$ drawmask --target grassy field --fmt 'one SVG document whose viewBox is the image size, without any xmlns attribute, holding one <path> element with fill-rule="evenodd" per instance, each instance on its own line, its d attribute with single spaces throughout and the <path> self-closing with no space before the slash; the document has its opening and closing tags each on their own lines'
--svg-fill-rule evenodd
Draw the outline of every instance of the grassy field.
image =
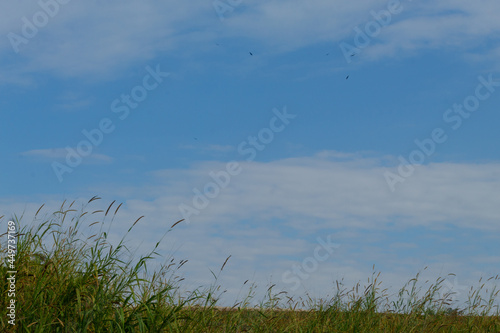
<svg viewBox="0 0 500 333">
<path fill-rule="evenodd" d="M 9 228 L 8 219 L 0 216 L 0 230 L 13 231 L 2 235 L 0 253 L 2 258 L 0 292 L 0 331 L 5 332 L 500 332 L 500 315 L 497 303 L 498 289 L 487 291 L 483 282 L 468 294 L 467 308 L 450 309 L 450 295 L 440 293 L 444 279 L 440 278 L 424 292 L 417 287 L 418 275 L 403 286 L 394 300 L 390 300 L 387 290 L 381 289 L 380 274 L 374 274 L 365 286 L 358 285 L 351 289 L 344 289 L 338 282 L 334 297 L 328 300 L 295 301 L 285 292 L 274 292 L 272 285 L 268 288 L 268 296 L 256 307 L 249 307 L 251 294 L 231 308 L 218 307 L 218 303 L 222 288 L 217 283 L 218 275 L 214 273 L 214 285 L 188 293 L 181 293 L 179 286 L 182 280 L 177 271 L 186 261 L 176 262 L 172 259 L 153 272 L 147 272 L 147 264 L 160 255 L 156 252 L 159 242 L 147 255 L 134 258 L 125 244 L 125 237 L 115 246 L 110 245 L 107 232 L 103 231 L 104 219 L 114 218 L 120 207 L 111 204 L 107 210 L 90 211 L 89 207 L 99 198 L 93 197 L 83 209 L 77 210 L 72 203 L 52 214 L 41 217 L 42 206 L 35 216 L 36 224 L 24 225 L 22 217 L 10 219 L 16 223 Z M 15 239 L 17 250 L 14 256 L 9 256 L 8 238 Z M 15 326 L 11 325 L 9 316 L 11 300 L 15 300 Z M 82 238 L 81 227 L 87 230 L 91 227 L 100 229 L 93 235 Z M 9 279 L 11 270 L 15 270 L 15 291 Z M 498 276 L 489 280 L 494 283 L 500 280 Z M 141 221 L 139 217 L 128 231 Z M 225 261 L 221 266 L 219 274 L 224 270 Z"/>
</svg>

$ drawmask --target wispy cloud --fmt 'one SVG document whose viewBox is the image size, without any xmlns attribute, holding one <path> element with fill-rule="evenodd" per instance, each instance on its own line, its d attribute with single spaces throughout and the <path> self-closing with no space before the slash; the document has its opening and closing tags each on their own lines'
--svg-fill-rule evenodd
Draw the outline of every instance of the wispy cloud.
<svg viewBox="0 0 500 333">
<path fill-rule="evenodd" d="M 417 167 L 414 176 L 401 185 L 398 193 L 391 193 L 384 181 L 385 160 L 367 157 L 331 152 L 323 152 L 315 156 L 279 160 L 266 163 L 259 162 L 241 163 L 242 173 L 232 178 L 228 186 L 220 191 L 219 195 L 210 201 L 208 208 L 192 219 L 194 223 L 208 223 L 212 221 L 223 224 L 244 219 L 253 219 L 257 225 L 275 219 L 286 220 L 289 226 L 298 230 L 308 229 L 312 231 L 330 227 L 358 226 L 370 229 L 392 224 L 408 227 L 413 226 L 437 226 L 451 223 L 456 226 L 489 230 L 498 229 L 497 191 L 500 181 L 500 169 L 498 163 L 473 164 L 461 163 L 434 163 Z M 192 189 L 197 188 L 203 192 L 202 186 L 212 179 L 208 176 L 211 171 L 225 170 L 225 162 L 199 162 L 187 170 L 159 170 L 153 173 L 154 183 L 136 189 L 139 202 L 141 194 L 158 197 L 152 204 L 170 216 L 180 217 L 178 206 L 182 201 L 189 205 L 193 195 Z M 303 220 L 315 220 L 313 224 L 304 224 Z M 115 194 L 120 195 L 120 189 Z"/>
<path fill-rule="evenodd" d="M 229 145 L 219 145 L 211 144 L 213 145 L 209 145 L 207 148 L 208 151 L 220 152 L 224 153 L 233 151 L 235 149 L 233 146 Z"/>
<path fill-rule="evenodd" d="M 382 280 L 386 286 L 400 287 L 426 266 L 430 267 L 421 278 L 432 280 L 450 273 L 458 274 L 462 285 L 470 285 L 477 282 L 476 278 L 493 273 L 491 263 L 498 263 L 498 255 L 487 254 L 477 246 L 498 246 L 498 188 L 500 184 L 500 169 L 498 164 L 436 163 L 420 166 L 413 177 L 405 182 L 396 194 L 389 191 L 382 176 L 384 168 L 379 158 L 325 151 L 314 156 L 263 162 L 241 163 L 242 169 L 199 216 L 195 216 L 189 225 L 181 223 L 175 227 L 174 236 L 166 238 L 160 249 L 165 254 L 175 252 L 176 258 L 190 259 L 182 273 L 192 288 L 213 283 L 208 269 L 218 269 L 228 255 L 233 255 L 219 281 L 228 289 L 227 301 L 233 301 L 245 280 L 256 281 L 262 288 L 268 282 L 278 282 L 278 288 L 290 288 L 281 279 L 282 274 L 314 253 L 316 238 L 328 234 L 340 247 L 304 280 L 294 296 L 307 292 L 312 296 L 323 297 L 334 292 L 333 281 L 343 279 L 348 286 L 369 277 L 374 263 L 382 272 Z M 150 182 L 138 185 L 91 187 L 89 191 L 102 194 L 111 200 L 124 198 L 124 204 L 116 218 L 114 234 L 120 235 L 124 225 L 128 226 L 140 216 L 146 215 L 129 242 L 132 247 L 141 245 L 142 240 L 157 240 L 180 217 L 178 205 L 192 198 L 192 189 L 208 182 L 210 171 L 224 169 L 225 162 L 200 162 L 185 170 L 168 169 L 154 171 Z M 438 249 L 446 247 L 446 256 Z M 18 207 L 9 202 L 6 207 Z M 51 198 L 52 206 L 56 206 L 55 200 Z"/>
<path fill-rule="evenodd" d="M 68 151 L 64 148 L 54 148 L 52 149 L 44 149 L 32 150 L 20 153 L 21 156 L 23 156 L 40 159 L 48 161 L 60 160 L 64 160 L 68 155 Z M 102 154 L 95 153 L 87 157 L 85 161 L 88 163 L 110 163 L 114 160 L 112 157 Z"/>
<path fill-rule="evenodd" d="M 137 61 L 146 61 L 161 54 L 181 54 L 193 56 L 199 52 L 199 44 L 213 43 L 215 38 L 246 38 L 266 46 L 266 54 L 293 50 L 319 43 L 336 43 L 353 39 L 355 25 L 363 28 L 363 24 L 374 18 L 369 13 L 387 8 L 387 1 L 371 0 L 352 2 L 318 0 L 277 2 L 259 1 L 242 5 L 222 24 L 208 1 L 194 1 L 178 4 L 150 1 L 136 2 L 128 0 L 116 3 L 71 2 L 60 8 L 59 13 L 25 47 L 17 57 L 12 57 L 12 48 L 6 37 L 0 44 L 0 53 L 23 65 L 21 70 L 25 73 L 47 71 L 66 76 L 85 76 L 92 75 L 107 76 Z M 495 15 L 500 9 L 500 4 L 493 0 L 486 0 L 479 4 L 462 1 L 445 1 L 438 3 L 400 1 L 404 11 L 389 24 L 373 41 L 366 53 L 366 59 L 400 55 L 401 51 L 416 52 L 429 48 L 458 49 L 465 53 L 484 43 L 500 31 L 500 24 Z M 10 32 L 21 34 L 22 16 L 31 17 L 40 8 L 16 2 L 0 12 L 0 34 L 6 35 Z M 489 53 L 495 50 L 484 50 Z"/>
<path fill-rule="evenodd" d="M 55 105 L 58 109 L 70 112 L 77 111 L 82 109 L 92 104 L 92 99 L 88 97 L 84 97 L 76 92 L 72 92 L 68 91 L 64 93 L 59 97 L 59 103 Z"/>
<path fill-rule="evenodd" d="M 101 4 L 87 2 L 83 3 L 73 1 L 61 7 L 57 15 L 48 22 L 35 37 L 31 38 L 27 44 L 20 47 L 19 60 L 25 63 L 24 72 L 50 71 L 66 76 L 76 76 L 97 75 L 105 77 L 136 61 L 145 61 L 154 57 L 158 52 L 172 50 L 179 40 L 188 40 L 191 33 L 187 31 L 199 26 L 200 11 L 207 11 L 209 3 L 194 1 L 185 4 L 161 3 L 153 1 L 146 1 L 139 3 L 131 1 Z M 0 34 L 5 35 L 11 32 L 21 35 L 23 23 L 22 16 L 29 18 L 42 9 L 34 5 L 29 7 L 16 3 L 2 11 L 3 16 L 10 16 L 8 22 L 0 27 Z M 6 38 L 0 46 L 1 52 L 9 54 L 14 51 Z"/>
<path fill-rule="evenodd" d="M 216 158 L 227 154 L 228 153 L 235 151 L 235 147 L 231 145 L 204 144 L 183 144 L 178 147 L 183 150 L 188 150 L 195 151 L 200 154 L 205 155 L 211 156 Z M 196 142 L 198 142 L 195 137 Z"/>
</svg>

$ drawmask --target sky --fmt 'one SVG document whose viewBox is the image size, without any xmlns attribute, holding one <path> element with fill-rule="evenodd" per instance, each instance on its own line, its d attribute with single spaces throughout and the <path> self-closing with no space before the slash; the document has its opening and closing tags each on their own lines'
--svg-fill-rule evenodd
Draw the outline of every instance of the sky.
<svg viewBox="0 0 500 333">
<path fill-rule="evenodd" d="M 295 298 L 332 296 L 336 279 L 351 284 L 368 279 L 375 270 L 385 285 L 401 287 L 419 272 L 427 279 L 445 278 L 445 289 L 454 292 L 454 302 L 464 301 L 471 286 L 479 287 L 478 280 L 500 274 L 500 158 L 499 143 L 500 67 L 500 3 L 494 0 L 392 1 L 366 0 L 351 2 L 333 0 L 285 1 L 214 0 L 170 1 L 95 1 L 43 0 L 0 3 L 0 138 L 2 153 L 0 180 L 0 216 L 23 215 L 23 224 L 35 223 L 34 214 L 42 203 L 47 217 L 65 201 L 76 201 L 81 210 L 95 194 L 103 199 L 92 203 L 92 209 L 106 209 L 113 200 L 124 203 L 109 230 L 118 240 L 139 216 L 145 215 L 127 239 L 141 251 L 148 251 L 177 220 L 185 219 L 163 238 L 160 248 L 162 255 L 189 260 L 181 269 L 189 287 L 213 283 L 213 274 L 231 256 L 218 280 L 226 290 L 224 302 L 231 303 L 246 291 L 248 279 L 264 291 L 273 284 Z"/>
</svg>

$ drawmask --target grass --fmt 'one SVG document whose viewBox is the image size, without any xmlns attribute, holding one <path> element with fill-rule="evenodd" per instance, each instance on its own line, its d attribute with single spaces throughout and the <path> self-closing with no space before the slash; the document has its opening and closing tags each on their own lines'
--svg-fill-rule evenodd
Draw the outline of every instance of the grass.
<svg viewBox="0 0 500 333">
<path fill-rule="evenodd" d="M 284 291 L 274 292 L 274 284 L 268 288 L 267 295 L 256 308 L 249 306 L 254 295 L 252 284 L 247 297 L 230 308 L 219 307 L 218 302 L 223 292 L 217 283 L 219 275 L 212 273 L 215 280 L 212 286 L 190 292 L 181 292 L 179 270 L 187 261 L 177 262 L 171 258 L 153 272 L 148 272 L 148 263 L 161 256 L 156 252 L 161 240 L 145 255 L 136 258 L 126 245 L 126 236 L 116 246 L 112 245 L 107 232 L 103 230 L 106 218 L 113 221 L 121 205 L 114 208 L 114 202 L 105 210 L 90 211 L 89 207 L 100 198 L 94 197 L 78 211 L 72 202 L 68 207 L 63 204 L 57 212 L 39 218 L 43 206 L 39 209 L 31 226 L 21 225 L 23 217 L 11 219 L 16 223 L 17 247 L 14 264 L 16 271 L 16 326 L 10 325 L 8 316 L 9 294 L 7 233 L 0 236 L 1 243 L 0 328 L 1 332 L 500 332 L 500 315 L 497 303 L 498 290 L 494 287 L 490 292 L 481 281 L 479 288 L 470 290 L 466 309 L 454 309 L 450 307 L 451 293 L 441 295 L 444 279 L 440 278 L 425 291 L 420 288 L 418 275 L 403 286 L 396 295 L 388 295 L 387 289 L 381 289 L 380 273 L 372 275 L 364 288 L 358 283 L 353 289 L 345 288 L 342 282 L 336 282 L 335 296 L 326 300 L 295 300 Z M 99 230 L 87 237 L 81 233 L 82 226 L 87 230 Z M 7 220 L 0 216 L 0 225 L 7 229 Z M 141 221 L 139 217 L 128 230 L 127 235 Z M 495 283 L 499 280 L 498 275 L 486 282 Z M 219 272 L 224 269 L 227 258 Z"/>
</svg>

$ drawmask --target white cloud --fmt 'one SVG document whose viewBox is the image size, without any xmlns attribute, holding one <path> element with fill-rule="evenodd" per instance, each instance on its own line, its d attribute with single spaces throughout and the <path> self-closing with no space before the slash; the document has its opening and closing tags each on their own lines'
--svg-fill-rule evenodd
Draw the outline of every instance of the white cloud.
<svg viewBox="0 0 500 333">
<path fill-rule="evenodd" d="M 80 93 L 68 91 L 63 93 L 59 96 L 59 102 L 56 104 L 56 108 L 69 112 L 77 111 L 89 106 L 92 102 L 92 99 L 88 97 L 84 97 L 79 94 Z"/>
<path fill-rule="evenodd" d="M 243 173 L 232 178 L 230 184 L 197 216 L 192 215 L 190 224 L 182 223 L 176 226 L 171 238 L 162 249 L 167 252 L 177 248 L 177 255 L 190 261 L 184 271 L 193 287 L 213 283 L 209 269 L 217 270 L 228 255 L 233 255 L 223 274 L 223 286 L 231 290 L 229 299 L 239 293 L 243 281 L 253 278 L 262 288 L 271 278 L 281 289 L 292 287 L 281 281 L 281 274 L 314 253 L 316 237 L 332 234 L 340 245 L 339 252 L 318 266 L 295 295 L 303 295 L 306 290 L 311 294 L 324 296 L 326 290 L 331 294 L 334 280 L 343 278 L 349 286 L 371 275 L 373 262 L 391 270 L 381 272 L 385 286 L 400 287 L 426 266 L 430 266 L 425 277 L 434 280 L 451 272 L 460 276 L 460 281 L 472 285 L 478 276 L 493 273 L 483 264 L 497 261 L 498 257 L 482 249 L 473 249 L 469 256 L 483 259 L 473 262 L 463 262 L 463 256 L 451 249 L 459 240 L 448 231 L 450 227 L 476 231 L 486 235 L 498 230 L 498 188 L 500 181 L 500 169 L 496 163 L 477 164 L 437 163 L 419 167 L 415 174 L 399 187 L 395 193 L 391 193 L 383 177 L 386 167 L 381 167 L 381 160 L 359 154 L 345 154 L 325 151 L 315 156 L 264 162 L 242 163 Z M 182 217 L 177 209 L 180 203 L 191 203 L 194 187 L 203 190 L 204 185 L 212 180 L 208 173 L 225 169 L 225 162 L 202 162 L 187 170 L 160 170 L 152 174 L 153 183 L 134 188 L 126 188 L 133 200 L 127 200 L 123 211 L 128 217 L 146 215 L 142 229 L 133 237 L 152 240 Z M 450 252 L 426 256 L 427 243 L 404 243 L 387 235 L 390 230 L 405 230 L 419 228 L 439 241 L 449 239 Z M 96 194 L 106 190 L 106 196 L 113 198 L 122 193 L 120 188 L 113 190 L 109 188 L 92 188 Z M 416 257 L 407 257 L 400 251 L 408 251 L 421 254 Z M 485 240 L 484 244 L 495 244 L 495 240 Z"/>
<path fill-rule="evenodd" d="M 293 295 L 297 298 L 307 292 L 315 298 L 334 294 L 334 280 L 343 279 L 348 286 L 371 276 L 373 263 L 384 268 L 381 278 L 385 286 L 400 287 L 425 266 L 430 266 L 422 278 L 432 280 L 450 273 L 458 274 L 461 285 L 477 285 L 477 277 L 495 273 L 489 267 L 499 259 L 492 251 L 470 248 L 472 240 L 453 233 L 453 227 L 489 235 L 499 231 L 498 190 L 500 183 L 500 169 L 496 163 L 477 164 L 437 163 L 419 167 L 415 173 L 392 194 L 383 177 L 385 167 L 374 157 L 366 158 L 361 154 L 344 154 L 336 152 L 323 152 L 315 156 L 264 162 L 242 163 L 243 173 L 232 178 L 230 184 L 197 216 L 193 216 L 190 224 L 180 223 L 166 237 L 160 247 L 161 253 L 189 260 L 180 273 L 187 278 L 186 290 L 214 283 L 210 270 L 217 273 L 227 256 L 232 255 L 219 281 L 229 291 L 225 301 L 233 302 L 245 280 L 256 282 L 261 288 L 256 300 L 261 300 L 271 282 L 290 291 L 291 285 L 281 280 L 283 273 L 314 255 L 317 237 L 331 235 L 340 248 L 317 267 Z M 113 223 L 112 233 L 118 240 L 139 216 L 145 215 L 128 237 L 130 248 L 141 245 L 140 252 L 149 250 L 180 216 L 178 204 L 192 200 L 192 189 L 213 181 L 207 173 L 225 169 L 225 162 L 201 162 L 186 170 L 160 170 L 152 174 L 152 183 L 126 187 L 125 192 L 121 187 L 91 188 L 92 193 L 99 193 L 110 200 L 97 202 L 95 209 L 106 209 L 111 200 L 127 196 Z M 425 244 L 408 234 L 411 244 L 389 235 L 391 231 L 418 230 L 425 230 Z M 438 242 L 449 238 L 449 252 L 434 252 L 426 241 Z M 24 205 L 10 201 L 0 203 L 1 211 L 11 211 Z M 468 243 L 467 258 L 476 258 L 465 261 L 459 250 L 462 240 Z M 498 239 L 482 239 L 482 244 L 496 246 Z M 34 212 L 40 203 L 25 203 Z M 51 207 L 57 207 L 56 199 L 50 197 Z"/>
<path fill-rule="evenodd" d="M 224 153 L 229 152 L 234 150 L 234 147 L 230 145 L 220 145 L 212 144 L 205 148 L 209 151 L 219 152 Z"/>
<path fill-rule="evenodd" d="M 303 1 L 296 0 L 246 3 L 236 8 L 224 22 L 220 22 L 210 2 L 198 0 L 180 3 L 149 1 L 136 2 L 132 1 L 110 2 L 72 2 L 61 7 L 58 14 L 31 39 L 27 45 L 21 45 L 22 51 L 16 55 L 6 37 L 0 44 L 0 53 L 16 64 L 18 74 L 45 71 L 64 75 L 81 77 L 90 75 L 104 77 L 117 73 L 128 66 L 137 62 L 145 63 L 159 55 L 186 56 L 191 58 L 216 39 L 230 37 L 262 43 L 266 48 L 265 54 L 288 51 L 323 42 L 329 43 L 352 42 L 355 25 L 363 28 L 366 23 L 374 19 L 369 12 L 387 9 L 387 1 L 369 0 L 352 2 L 319 0 Z M 393 56 L 403 51 L 417 52 L 426 48 L 459 49 L 464 53 L 494 38 L 500 29 L 500 24 L 495 14 L 500 10 L 500 4 L 494 0 L 487 0 L 480 3 L 462 1 L 424 2 L 402 2 L 403 12 L 394 16 L 389 26 L 383 28 L 366 50 L 367 58 Z M 6 35 L 10 32 L 20 34 L 22 25 L 21 16 L 31 18 L 40 8 L 33 3 L 15 2 L 5 8 L 0 15 L 0 34 Z M 8 68 L 4 66 L 1 71 L 5 72 Z"/>
<path fill-rule="evenodd" d="M 415 175 L 409 178 L 405 183 L 399 184 L 396 193 L 391 193 L 384 179 L 385 168 L 375 165 L 372 159 L 360 159 L 340 162 L 332 161 L 324 157 L 288 159 L 266 163 L 242 163 L 243 172 L 232 179 L 230 185 L 216 198 L 211 200 L 209 207 L 198 216 L 193 216 L 191 220 L 201 223 L 216 220 L 220 223 L 245 218 L 254 218 L 263 222 L 275 218 L 286 219 L 295 223 L 302 218 L 318 219 L 322 228 L 329 224 L 333 227 L 349 226 L 353 223 L 369 228 L 392 221 L 397 217 L 398 222 L 407 226 L 422 225 L 433 225 L 451 222 L 461 226 L 484 229 L 495 228 L 499 216 L 496 207 L 499 199 L 497 193 L 500 177 L 497 164 L 472 165 L 462 164 L 433 164 L 418 168 Z M 225 170 L 225 164 L 200 165 L 188 172 L 184 171 L 176 177 L 176 171 L 166 171 L 157 183 L 169 184 L 163 189 L 159 184 L 153 192 L 172 191 L 179 194 L 189 193 L 182 202 L 190 205 L 193 194 L 192 189 L 197 188 L 203 191 L 203 186 L 213 180 L 208 175 L 210 171 Z M 171 213 L 176 213 L 176 203 L 170 202 Z M 168 201 L 168 196 L 161 199 Z M 182 178 L 182 182 L 174 181 Z"/>
<path fill-rule="evenodd" d="M 209 5 L 201 1 L 192 1 L 188 3 L 169 3 L 153 1 L 145 1 L 138 3 L 133 1 L 115 2 L 78 2 L 74 1 L 60 7 L 57 15 L 49 20 L 47 25 L 39 29 L 37 35 L 30 39 L 26 45 L 22 44 L 18 56 L 28 66 L 23 66 L 22 72 L 50 71 L 67 76 L 83 76 L 87 74 L 98 75 L 104 77 L 137 61 L 144 62 L 156 56 L 158 52 L 171 50 L 182 39 L 189 39 L 190 31 L 199 25 L 199 13 L 208 9 Z M 22 17 L 32 18 L 33 14 L 41 10 L 38 6 L 24 6 L 20 4 L 14 4 L 7 10 L 1 13 L 12 18 L 0 27 L 0 33 L 6 35 L 11 32 L 21 35 Z M 15 53 L 6 37 L 0 48 L 7 54 Z"/>
<path fill-rule="evenodd" d="M 53 148 L 51 149 L 42 149 L 32 150 L 20 153 L 21 156 L 44 159 L 45 160 L 63 160 L 67 158 L 68 152 L 65 148 Z M 94 153 L 82 159 L 84 163 L 109 163 L 113 161 L 113 158 L 109 156 L 102 154 Z"/>
</svg>

